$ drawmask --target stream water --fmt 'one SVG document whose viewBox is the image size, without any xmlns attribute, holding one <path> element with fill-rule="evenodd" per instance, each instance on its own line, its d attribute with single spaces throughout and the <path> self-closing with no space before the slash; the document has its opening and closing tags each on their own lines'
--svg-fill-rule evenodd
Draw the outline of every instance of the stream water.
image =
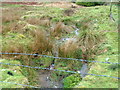
<svg viewBox="0 0 120 90">
<path fill-rule="evenodd" d="M 54 81 L 50 79 L 51 77 L 50 78 L 51 73 L 54 73 L 52 71 L 44 70 L 39 70 L 38 72 L 39 76 L 38 81 L 39 79 L 39 84 L 41 88 L 63 88 L 63 84 L 62 80 L 60 81 L 61 80 L 55 81 Z M 82 78 L 85 77 L 86 74 L 84 73 L 88 73 L 88 69 L 87 64 L 83 64 L 82 68 L 78 71 L 81 73 L 82 73 L 81 76 Z M 77 39 L 75 38 L 64 37 L 62 38 L 61 39 L 56 41 L 57 44 L 60 44 L 67 41 L 71 39 L 74 41 Z M 76 36 L 79 35 L 79 29 L 78 28 L 74 28 L 76 29 L 72 32 L 70 33 L 74 33 Z"/>
<path fill-rule="evenodd" d="M 43 88 L 62 88 L 63 86 L 62 81 L 55 81 L 51 80 L 50 74 L 51 76 L 52 71 L 43 70 L 39 70 L 38 75 L 39 73 L 39 79 L 38 77 L 40 87 Z"/>
</svg>

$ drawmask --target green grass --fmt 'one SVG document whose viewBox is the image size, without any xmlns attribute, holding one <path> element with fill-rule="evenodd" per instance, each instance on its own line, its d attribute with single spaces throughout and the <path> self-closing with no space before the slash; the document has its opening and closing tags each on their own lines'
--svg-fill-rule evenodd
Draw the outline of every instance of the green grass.
<svg viewBox="0 0 120 90">
<path fill-rule="evenodd" d="M 112 31 L 110 32 L 105 32 L 106 40 L 106 41 L 100 49 L 105 49 L 108 51 L 106 52 L 105 52 L 96 56 L 95 60 L 100 61 L 105 61 L 106 58 L 110 58 L 109 61 L 112 62 L 118 62 L 118 37 L 118 33 L 116 32 L 111 32 L 113 31 L 117 31 L 118 13 L 118 8 L 115 6 L 113 6 L 113 11 L 112 9 L 113 14 L 113 18 L 114 17 L 116 21 L 114 22 L 110 20 L 109 15 L 109 6 L 102 6 L 90 7 L 80 8 L 76 10 L 76 14 L 75 12 L 72 16 L 64 16 L 63 12 L 64 12 L 65 9 L 58 8 L 52 7 L 35 7 L 31 6 L 33 7 L 25 7 L 28 8 L 28 11 L 23 11 L 22 16 L 19 18 L 21 19 L 15 22 L 20 22 L 22 21 L 28 24 L 27 19 L 30 18 L 38 18 L 44 17 L 48 18 L 52 17 L 51 22 L 53 24 L 59 21 L 63 21 L 67 26 L 76 25 L 81 30 L 85 30 L 86 28 L 92 30 L 97 30 L 102 32 L 107 31 Z M 37 71 L 35 70 L 28 70 L 29 72 L 28 74 L 25 68 L 24 68 L 9 66 L 4 65 L 4 67 L 0 67 L 0 69 L 6 69 L 5 71 L 1 72 L 1 73 L 3 77 L 1 80 L 6 81 L 14 81 L 17 83 L 27 84 L 28 80 L 31 85 L 36 85 L 36 79 L 33 80 L 33 77 L 37 76 L 35 75 Z M 107 77 L 100 77 L 87 75 L 82 81 L 77 81 L 75 84 L 70 80 L 71 83 L 65 82 L 63 83 L 66 83 L 66 87 L 87 88 L 102 88 L 100 87 L 107 88 L 117 88 L 118 86 L 118 80 Z M 31 35 L 26 33 L 22 33 L 18 32 L 8 31 L 7 34 L 6 32 L 2 38 L 2 41 L 4 46 L 3 48 L 9 47 L 9 42 L 10 40 L 14 40 L 14 42 L 17 42 L 24 46 L 24 50 L 31 53 L 33 51 L 26 50 L 29 49 L 31 50 L 29 46 L 27 45 L 31 45 L 31 41 L 32 43 L 34 39 L 34 36 Z M 108 75 L 118 77 L 118 69 L 120 68 L 107 64 L 94 63 L 93 62 L 90 70 L 89 73 L 101 75 Z M 52 60 L 53 59 L 45 58 L 37 58 L 35 59 L 29 59 L 32 60 L 35 64 L 32 66 L 39 66 L 40 63 L 44 63 L 44 65 L 40 67 L 48 67 L 50 64 Z M 66 68 L 69 64 L 68 60 L 67 62 L 63 60 L 57 60 L 56 62 L 57 66 L 56 64 L 57 69 L 62 69 L 66 70 L 70 68 Z M 32 30 L 36 28 L 44 29 L 45 31 L 50 32 L 49 30 L 50 26 L 34 25 L 35 26 L 28 27 L 26 28 Z M 18 71 L 15 73 L 13 72 L 15 75 L 15 77 L 14 78 L 10 78 L 13 77 L 8 75 L 5 73 L 9 70 L 11 71 L 11 73 L 14 69 Z M 0 86 L 1 87 L 3 86 L 7 88 L 10 87 L 16 87 L 21 88 L 22 86 L 13 85 L 13 86 L 10 84 L 2 84 L 2 86 Z M 13 60 L 2 60 L 2 62 L 8 62 L 16 64 L 20 62 Z M 20 5 L 7 5 L 2 7 L 9 8 L 17 7 Z M 72 37 L 76 35 L 74 34 L 65 34 L 61 36 L 64 37 Z M 76 63 L 76 67 L 73 65 L 72 69 L 78 69 L 79 66 L 80 68 L 80 64 L 78 63 Z M 21 64 L 22 62 L 24 65 L 25 60 L 21 60 Z M 57 40 L 53 37 L 50 38 L 54 38 L 51 40 Z M 19 30 L 23 30 L 25 29 L 23 26 L 23 28 Z M 53 73 L 53 77 L 56 77 L 55 73 L 54 75 Z M 3 22 L 6 26 L 10 24 L 6 24 Z M 117 69 L 113 70 L 114 67 Z M 78 78 L 77 76 L 73 78 Z M 13 43 L 12 43 L 13 45 L 15 44 Z M 18 78 L 18 80 L 15 79 Z M 13 22 L 8 22 L 11 23 Z M 20 24 L 22 23 L 17 23 Z M 87 24 L 89 25 L 84 25 Z M 47 54 L 50 55 L 52 54 Z"/>
<path fill-rule="evenodd" d="M 18 66 L 3 65 L 1 65 L 0 70 L 0 75 L 2 75 L 2 78 L 0 78 L 0 81 L 17 83 L 20 84 L 27 84 L 25 85 L 29 84 L 27 77 L 25 77 L 22 73 L 22 68 Z M 0 82 L 0 88 L 26 88 L 24 86 L 11 84 L 7 83 L 2 83 Z M 19 64 L 20 64 L 20 62 L 15 60 L 12 60 L 0 59 L 0 62 L 4 63 Z M 12 76 L 6 73 L 9 71 L 12 72 L 14 76 Z"/>
<path fill-rule="evenodd" d="M 84 11 L 80 11 L 83 15 L 83 13 L 88 14 L 89 12 L 89 15 L 85 17 L 95 17 L 94 20 L 94 21 L 96 20 L 95 24 L 95 28 L 98 30 L 105 31 L 112 31 L 110 32 L 106 32 L 106 41 L 103 47 L 101 48 L 105 48 L 104 47 L 108 49 L 108 51 L 102 54 L 97 56 L 95 60 L 100 61 L 104 61 L 105 63 L 106 58 L 110 58 L 109 60 L 110 62 L 114 62 L 117 63 L 118 61 L 118 33 L 116 32 L 111 32 L 113 31 L 117 31 L 118 12 L 118 9 L 115 5 L 113 8 L 113 16 L 116 20 L 116 22 L 111 21 L 108 16 L 109 14 L 109 7 L 107 6 L 98 6 L 97 8 L 99 9 L 95 9 L 95 7 L 84 8 Z M 87 76 L 77 85 L 74 87 L 81 88 L 118 88 L 118 80 L 113 78 L 105 77 L 93 76 L 89 75 Z M 103 64 L 97 63 L 93 63 L 93 64 L 89 72 L 89 73 L 93 74 L 102 75 L 106 75 L 111 76 L 118 77 L 118 71 L 120 68 L 116 67 L 115 71 L 114 69 L 113 71 L 113 67 L 115 67 L 115 65 Z M 88 10 L 90 11 L 87 11 Z"/>
<path fill-rule="evenodd" d="M 114 78 L 107 77 L 97 76 L 93 76 L 89 75 L 85 77 L 79 84 L 80 85 L 75 86 L 78 88 L 83 88 L 81 87 L 88 88 L 118 88 L 118 80 Z M 103 64 L 97 63 L 93 65 L 92 64 L 91 70 L 88 72 L 92 74 L 102 75 L 106 75 L 116 77 L 118 77 L 118 70 L 120 70 L 120 68 L 117 67 L 117 65 Z M 104 61 L 105 63 L 106 58 L 110 57 L 108 58 L 110 58 L 109 61 L 112 62 L 117 62 L 118 59 L 117 56 L 113 56 L 113 55 L 111 56 L 107 55 L 109 56 L 105 55 L 100 55 L 102 56 L 98 56 L 97 60 L 100 61 Z"/>
</svg>

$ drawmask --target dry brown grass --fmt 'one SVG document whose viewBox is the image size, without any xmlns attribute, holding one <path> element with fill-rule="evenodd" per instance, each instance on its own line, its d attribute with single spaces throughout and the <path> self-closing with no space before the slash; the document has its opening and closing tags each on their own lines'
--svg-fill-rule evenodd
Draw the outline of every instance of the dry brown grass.
<svg viewBox="0 0 120 90">
<path fill-rule="evenodd" d="M 0 34 L 2 34 L 2 29 L 0 27 Z"/>
<path fill-rule="evenodd" d="M 54 24 L 52 29 L 50 30 L 51 36 L 56 37 L 60 37 L 64 34 L 67 34 L 71 32 L 72 31 L 72 27 L 68 26 L 70 27 L 66 26 L 63 22 L 56 22 L 58 23 Z"/>
<path fill-rule="evenodd" d="M 23 29 L 24 28 L 26 24 L 25 23 L 21 23 L 11 22 L 13 23 L 9 23 L 9 25 L 3 25 L 2 28 L 2 33 L 3 35 L 7 33 L 8 32 L 19 33 L 23 33 L 24 32 Z"/>
<path fill-rule="evenodd" d="M 69 40 L 62 45 L 61 44 L 60 51 L 60 56 L 65 57 L 74 57 L 76 55 L 74 55 L 76 50 L 78 49 L 78 43 L 76 43 L 74 39 L 71 39 Z"/>
<path fill-rule="evenodd" d="M 13 8 L 9 8 L 11 9 L 3 9 L 2 12 L 2 21 L 3 23 L 7 23 L 12 22 L 16 20 L 19 20 L 21 15 L 19 11 L 18 13 L 19 9 Z"/>
<path fill-rule="evenodd" d="M 8 8 L 10 9 L 6 8 L 8 9 L 3 9 L 2 12 L 2 25 L 3 23 L 2 30 L 3 35 L 4 34 L 10 31 L 14 31 L 13 32 L 17 31 L 17 32 L 21 30 L 22 29 L 24 25 L 18 24 L 17 23 L 18 20 L 20 20 L 20 18 L 22 15 L 24 11 L 23 12 L 22 7 L 18 7 L 20 8 Z"/>
<path fill-rule="evenodd" d="M 34 31 L 33 30 L 34 40 L 30 47 L 32 48 L 34 53 L 38 53 L 43 54 L 47 52 L 51 51 L 52 47 L 52 42 L 50 38 L 51 37 L 47 37 L 47 33 L 44 31 L 39 29 Z"/>
<path fill-rule="evenodd" d="M 70 40 L 69 40 L 60 46 L 60 48 L 59 53 L 61 57 L 65 57 L 70 58 L 68 57 L 73 58 L 78 58 L 86 60 L 91 60 L 92 58 L 92 60 L 96 58 L 94 57 L 103 51 L 104 51 L 106 50 L 101 50 L 99 49 L 100 45 L 104 42 L 104 38 L 105 38 L 103 33 L 93 30 L 84 30 L 86 31 L 81 31 L 80 36 L 76 37 L 77 38 L 76 41 L 74 39 Z M 75 63 L 73 62 L 72 62 L 70 63 Z"/>
<path fill-rule="evenodd" d="M 62 22 L 58 22 L 58 23 L 54 25 L 51 31 L 51 35 L 55 37 L 57 37 L 61 36 L 62 32 L 63 32 L 64 24 Z"/>
<path fill-rule="evenodd" d="M 79 49 L 78 45 L 79 46 L 77 42 L 75 40 L 71 39 L 69 40 L 62 45 L 60 46 L 59 51 L 59 55 L 60 57 L 71 58 L 80 58 L 81 60 L 82 56 L 81 53 L 83 52 L 78 51 Z M 78 67 L 83 63 L 81 62 L 80 62 L 73 60 L 65 60 L 64 63 L 67 63 L 67 67 L 70 69 L 71 69 L 75 66 L 79 66 Z M 59 61 L 60 61 L 60 60 L 59 59 Z"/>
<path fill-rule="evenodd" d="M 50 26 L 50 19 L 46 19 L 34 18 L 28 18 L 26 21 L 31 24 L 36 25 L 37 25 Z"/>
<path fill-rule="evenodd" d="M 97 55 L 100 50 L 99 51 L 99 47 L 105 40 L 104 33 L 94 30 L 85 30 L 81 32 L 80 36 L 78 36 L 79 49 L 80 48 L 81 48 L 83 53 L 83 59 L 94 59 L 95 55 Z"/>
<path fill-rule="evenodd" d="M 26 43 L 21 43 L 19 40 L 15 39 L 13 40 L 5 40 L 2 45 L 3 45 L 2 50 L 2 52 L 11 53 L 28 53 L 32 52 L 32 48 L 31 50 L 30 47 L 28 45 L 32 43 L 28 43 L 27 47 L 25 44 Z M 23 64 L 30 65 L 30 61 L 32 58 L 32 56 L 22 55 L 3 55 L 2 58 L 4 58 L 14 60 L 21 60 L 25 63 Z"/>
</svg>

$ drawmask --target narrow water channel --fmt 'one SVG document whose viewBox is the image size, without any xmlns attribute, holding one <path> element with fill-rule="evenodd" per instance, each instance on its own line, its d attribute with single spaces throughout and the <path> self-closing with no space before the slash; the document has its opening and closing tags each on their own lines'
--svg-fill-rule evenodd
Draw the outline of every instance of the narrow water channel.
<svg viewBox="0 0 120 90">
<path fill-rule="evenodd" d="M 53 77 L 51 80 L 51 73 L 55 72 L 53 71 L 48 70 L 50 71 L 47 70 L 39 70 L 38 73 L 39 77 L 38 78 L 39 84 L 41 88 L 63 88 L 63 84 L 62 80 L 59 80 L 55 81 Z M 83 65 L 79 71 L 79 72 L 83 73 L 81 75 L 82 78 L 86 76 L 85 72 L 86 73 L 88 73 L 89 70 L 88 69 L 87 64 L 83 64 Z M 56 43 L 60 45 L 61 44 L 64 42 L 65 42 L 71 39 L 74 41 L 76 41 L 76 38 L 64 37 L 59 40 L 56 40 Z M 73 32 L 75 36 L 79 35 L 79 29 L 75 27 L 74 31 L 70 33 L 73 34 Z"/>
<path fill-rule="evenodd" d="M 39 81 L 39 84 L 41 88 L 63 88 L 63 84 L 62 81 L 57 80 L 59 81 L 54 81 L 51 79 L 51 75 L 52 71 L 43 70 L 39 70 L 38 75 L 39 73 L 39 79 L 38 77 Z"/>
</svg>

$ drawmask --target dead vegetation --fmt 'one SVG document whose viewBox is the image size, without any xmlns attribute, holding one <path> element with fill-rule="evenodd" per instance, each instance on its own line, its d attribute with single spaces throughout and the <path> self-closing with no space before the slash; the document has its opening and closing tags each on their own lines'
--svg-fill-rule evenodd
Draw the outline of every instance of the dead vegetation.
<svg viewBox="0 0 120 90">
<path fill-rule="evenodd" d="M 78 43 L 75 42 L 75 39 L 70 39 L 62 45 L 60 47 L 60 56 L 65 57 L 72 57 L 70 58 L 74 57 L 75 59 L 75 52 L 78 48 Z"/>
<path fill-rule="evenodd" d="M 63 22 L 57 22 L 57 23 L 53 25 L 53 27 L 50 32 L 53 37 L 60 37 L 65 34 L 69 34 L 72 30 L 72 27 L 70 27 L 66 26 Z"/>
<path fill-rule="evenodd" d="M 12 8 L 8 9 L 3 9 L 2 12 L 2 22 L 5 23 L 9 23 L 20 19 L 21 15 L 21 12 L 19 12 L 19 10 L 22 11 L 19 9 L 21 8 Z M 17 9 L 17 11 L 15 10 Z"/>
<path fill-rule="evenodd" d="M 45 54 L 46 53 L 50 51 L 51 51 L 52 47 L 52 42 L 50 38 L 50 37 L 45 36 L 48 34 L 44 31 L 42 30 L 37 29 L 39 30 L 35 30 L 33 33 L 35 36 L 32 44 L 31 47 L 35 53 Z"/>
<path fill-rule="evenodd" d="M 49 26 L 50 26 L 50 19 L 46 19 L 36 18 L 30 18 L 26 20 L 29 24 L 36 25 Z"/>
<path fill-rule="evenodd" d="M 100 54 L 97 52 L 101 51 L 99 49 L 100 45 L 102 45 L 102 43 L 106 40 L 102 38 L 105 38 L 104 33 L 100 32 L 96 30 L 83 30 L 79 36 L 78 37 L 78 41 L 80 49 L 81 48 L 84 55 L 83 54 L 85 60 L 86 59 L 94 59 L 94 56 Z"/>
</svg>

